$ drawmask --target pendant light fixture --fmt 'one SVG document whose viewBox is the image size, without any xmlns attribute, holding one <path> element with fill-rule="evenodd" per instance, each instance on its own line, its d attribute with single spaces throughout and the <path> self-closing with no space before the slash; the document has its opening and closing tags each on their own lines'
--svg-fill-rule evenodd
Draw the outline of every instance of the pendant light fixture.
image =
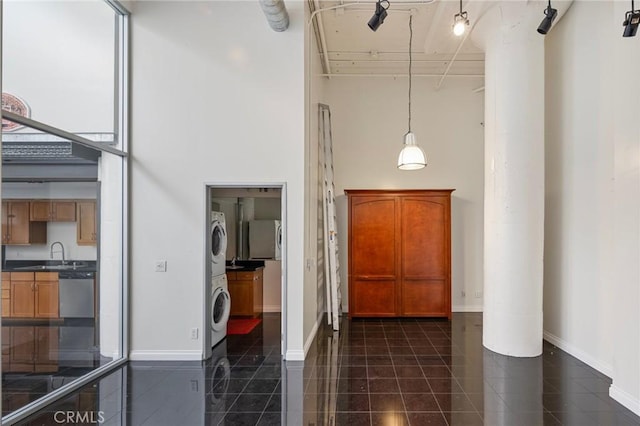
<svg viewBox="0 0 640 426">
<path fill-rule="evenodd" d="M 623 23 L 624 28 L 623 37 L 633 37 L 636 35 L 640 21 L 640 10 L 635 10 L 634 1 L 635 0 L 631 0 L 631 10 L 625 13 L 625 19 Z"/>
<path fill-rule="evenodd" d="M 462 12 L 462 0 L 460 0 L 460 12 L 454 15 L 454 19 L 453 32 L 456 36 L 460 36 L 464 34 L 466 28 L 469 24 L 469 22 L 466 11 Z"/>
<path fill-rule="evenodd" d="M 409 72 L 408 77 L 409 81 L 408 102 L 408 131 L 404 136 L 404 146 L 399 155 L 398 160 L 398 168 L 401 170 L 416 170 L 424 168 L 426 165 L 426 158 L 424 152 L 417 144 L 415 135 L 411 130 L 411 100 L 412 78 L 412 15 L 409 18 L 409 30 L 410 34 L 409 43 Z"/>
</svg>

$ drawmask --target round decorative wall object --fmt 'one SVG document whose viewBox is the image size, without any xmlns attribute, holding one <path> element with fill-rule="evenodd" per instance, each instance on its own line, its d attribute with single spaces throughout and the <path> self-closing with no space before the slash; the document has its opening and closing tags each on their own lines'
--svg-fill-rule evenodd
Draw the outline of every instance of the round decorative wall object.
<svg viewBox="0 0 640 426">
<path fill-rule="evenodd" d="M 25 117 L 30 117 L 30 110 L 28 106 L 24 101 L 17 97 L 11 94 L 7 93 L 2 93 L 1 106 L 2 110 L 6 111 Z M 2 118 L 2 132 L 9 132 L 24 127 L 20 124 Z"/>
</svg>

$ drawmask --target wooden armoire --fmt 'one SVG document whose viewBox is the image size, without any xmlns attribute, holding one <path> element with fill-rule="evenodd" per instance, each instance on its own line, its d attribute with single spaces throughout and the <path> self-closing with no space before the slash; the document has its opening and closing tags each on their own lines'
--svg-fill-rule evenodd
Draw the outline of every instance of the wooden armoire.
<svg viewBox="0 0 640 426">
<path fill-rule="evenodd" d="M 348 198 L 348 257 L 349 317 L 451 317 L 451 245 L 450 241 L 451 193 L 453 189 L 434 190 L 344 190 Z"/>
</svg>

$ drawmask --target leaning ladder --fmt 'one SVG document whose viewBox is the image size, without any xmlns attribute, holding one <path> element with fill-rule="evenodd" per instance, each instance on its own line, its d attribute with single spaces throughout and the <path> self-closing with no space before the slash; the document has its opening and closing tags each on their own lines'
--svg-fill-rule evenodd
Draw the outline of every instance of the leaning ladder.
<svg viewBox="0 0 640 426">
<path fill-rule="evenodd" d="M 341 311 L 341 295 L 338 254 L 338 242 L 336 224 L 335 191 L 332 146 L 331 123 L 331 115 L 328 105 L 319 104 L 321 142 L 324 153 L 323 172 L 323 211 L 325 267 L 325 281 L 327 289 L 327 303 L 328 321 L 333 327 L 334 332 L 339 330 L 339 318 Z"/>
</svg>

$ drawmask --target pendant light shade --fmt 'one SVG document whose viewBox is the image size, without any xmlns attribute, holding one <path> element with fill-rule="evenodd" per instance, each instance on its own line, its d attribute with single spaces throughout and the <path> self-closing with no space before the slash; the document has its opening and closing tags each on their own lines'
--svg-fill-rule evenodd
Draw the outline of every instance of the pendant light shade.
<svg viewBox="0 0 640 426">
<path fill-rule="evenodd" d="M 398 168 L 401 170 L 417 170 L 426 167 L 426 157 L 424 152 L 417 144 L 415 134 L 409 131 L 404 137 L 404 146 L 399 155 L 398 160 Z"/>
<path fill-rule="evenodd" d="M 416 136 L 411 130 L 411 105 L 412 71 L 412 54 L 411 50 L 412 46 L 412 16 L 409 16 L 409 23 L 410 36 L 409 41 L 409 80 L 408 103 L 408 131 L 404 136 L 404 145 L 398 157 L 398 168 L 401 170 L 416 170 L 424 168 L 426 165 L 426 158 L 423 150 L 416 144 Z"/>
</svg>

